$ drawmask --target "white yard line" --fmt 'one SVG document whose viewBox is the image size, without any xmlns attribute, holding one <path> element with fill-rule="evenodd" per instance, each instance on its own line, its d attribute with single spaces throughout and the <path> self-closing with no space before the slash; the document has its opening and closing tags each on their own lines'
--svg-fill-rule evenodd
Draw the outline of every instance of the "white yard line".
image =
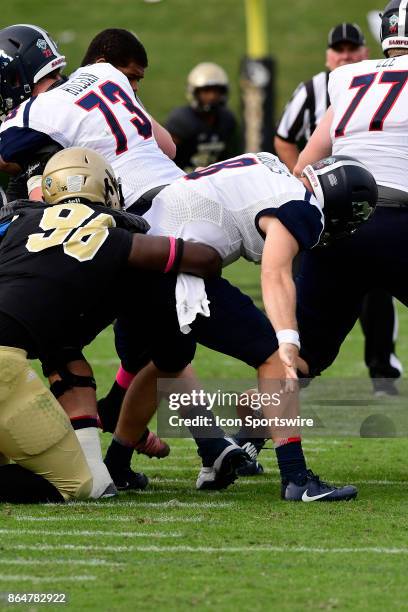
<svg viewBox="0 0 408 612">
<path fill-rule="evenodd" d="M 5 544 L 2 542 L 1 546 L 2 550 L 16 551 L 17 550 L 26 552 L 27 551 L 86 551 L 84 552 L 92 551 L 105 553 L 114 552 L 135 552 L 139 547 L 131 545 L 129 546 L 113 545 L 92 545 L 86 544 L 82 545 L 66 544 L 58 544 L 54 545 L 50 544 L 37 544 L 33 545 L 21 544 Z"/>
<path fill-rule="evenodd" d="M 151 488 L 153 489 L 149 489 L 141 491 L 130 491 L 134 494 L 136 494 L 141 497 L 160 494 L 170 494 L 174 496 L 175 495 L 180 493 L 180 489 L 163 489 Z"/>
<path fill-rule="evenodd" d="M 78 582 L 91 581 L 96 580 L 96 576 L 90 575 L 84 575 L 69 577 L 64 576 L 54 577 L 43 577 L 27 575 L 7 575 L 2 574 L 4 575 L 0 575 L 0 582 L 31 582 L 37 584 L 47 583 L 54 582 L 60 583 L 69 582 Z"/>
<path fill-rule="evenodd" d="M 77 522 L 81 523 L 87 521 L 123 522 L 129 523 L 129 516 L 109 516 L 111 515 L 95 517 L 97 516 L 91 516 L 77 515 L 76 513 L 73 515 L 68 515 L 64 517 L 36 516 L 21 516 L 13 517 L 16 521 L 27 522 Z M 205 517 L 169 517 L 163 516 L 161 517 L 150 517 L 146 520 L 146 524 L 153 523 L 191 523 L 202 522 Z M 136 520 L 136 524 L 140 521 Z"/>
<path fill-rule="evenodd" d="M 91 537 L 97 537 L 106 536 L 110 537 L 145 538 L 175 538 L 182 537 L 184 534 L 173 532 L 166 533 L 164 532 L 138 532 L 128 531 L 124 532 L 116 531 L 90 530 L 74 530 L 64 531 L 58 530 L 56 531 L 40 529 L 42 531 L 25 529 L 0 529 L 0 535 L 23 535 L 44 536 L 48 536 Z"/>
<path fill-rule="evenodd" d="M 244 546 L 228 546 L 214 547 L 179 545 L 175 546 L 158 546 L 152 545 L 146 546 L 140 545 L 118 546 L 103 546 L 62 544 L 58 545 L 22 545 L 14 544 L 9 546 L 2 544 L 2 550 L 9 550 L 60 551 L 62 550 L 77 551 L 129 552 L 166 553 L 254 553 L 259 552 L 282 553 L 331 554 L 369 554 L 392 555 L 408 555 L 408 548 L 386 547 L 332 547 L 334 548 L 300 546 L 294 547 L 266 545 Z"/>
<path fill-rule="evenodd" d="M 150 471 L 154 473 L 159 472 L 159 473 L 164 472 L 193 472 L 197 474 L 200 469 L 200 465 L 194 466 L 179 466 L 161 465 L 161 464 L 156 467 L 154 465 Z M 150 465 L 147 466 L 142 469 L 150 470 Z"/>
<path fill-rule="evenodd" d="M 91 507 L 96 506 L 101 508 L 104 507 L 110 507 L 121 508 L 125 507 L 136 508 L 164 508 L 169 509 L 176 508 L 209 508 L 216 509 L 230 507 L 234 502 L 209 502 L 205 501 L 193 502 L 182 502 L 176 499 L 162 502 L 121 501 L 115 502 L 91 501 L 88 502 L 84 501 L 71 502 L 62 506 L 58 503 L 50 503 L 46 505 L 49 507 L 54 507 L 54 506 L 66 508 L 71 506 L 74 507 Z"/>
<path fill-rule="evenodd" d="M 89 559 L 85 560 L 81 559 L 73 559 L 69 558 L 65 559 L 50 558 L 48 559 L 44 558 L 38 559 L 14 558 L 10 559 L 4 558 L 0 558 L 0 565 L 15 565 L 19 566 L 24 565 L 39 565 L 50 564 L 54 565 L 93 566 L 101 566 L 118 567 L 126 565 L 126 563 L 118 562 L 112 562 L 102 559 Z"/>
</svg>

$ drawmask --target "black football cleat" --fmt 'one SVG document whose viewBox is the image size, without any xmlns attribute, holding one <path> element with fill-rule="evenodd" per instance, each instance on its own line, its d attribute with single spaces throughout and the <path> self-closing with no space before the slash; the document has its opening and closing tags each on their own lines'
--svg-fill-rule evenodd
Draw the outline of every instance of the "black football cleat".
<svg viewBox="0 0 408 612">
<path fill-rule="evenodd" d="M 104 499 L 114 497 L 118 495 L 118 490 L 116 486 L 115 486 L 113 482 L 111 482 L 107 487 L 103 493 L 101 494 L 100 499 Z"/>
<path fill-rule="evenodd" d="M 248 454 L 230 438 L 224 438 L 220 443 L 219 452 L 216 457 L 207 458 L 203 456 L 203 466 L 198 476 L 195 487 L 199 490 L 220 490 L 226 488 L 238 478 L 238 470 L 250 463 L 250 458 Z"/>
<path fill-rule="evenodd" d="M 372 378 L 373 389 L 373 393 L 375 397 L 384 397 L 389 396 L 394 397 L 399 395 L 399 391 L 396 385 L 396 380 L 388 378 Z"/>
<path fill-rule="evenodd" d="M 251 460 L 245 465 L 237 469 L 238 476 L 254 476 L 263 474 L 264 472 L 263 466 L 257 461 L 258 454 L 262 448 L 264 444 L 264 440 L 262 438 L 262 445 L 260 440 L 256 440 L 243 442 L 237 439 L 237 443 L 246 451 L 249 456 Z"/>
<path fill-rule="evenodd" d="M 115 486 L 118 491 L 123 491 L 144 490 L 147 486 L 149 482 L 147 476 L 143 473 L 135 472 L 129 468 L 125 468 L 121 470 L 110 470 L 110 473 Z"/>
<path fill-rule="evenodd" d="M 319 476 L 315 474 L 309 469 L 304 476 L 300 476 L 295 482 L 291 481 L 282 481 L 281 498 L 286 501 L 309 502 L 319 501 L 320 502 L 332 502 L 347 501 L 356 498 L 358 492 L 356 487 L 349 485 L 342 487 L 337 487 L 320 480 Z"/>
</svg>

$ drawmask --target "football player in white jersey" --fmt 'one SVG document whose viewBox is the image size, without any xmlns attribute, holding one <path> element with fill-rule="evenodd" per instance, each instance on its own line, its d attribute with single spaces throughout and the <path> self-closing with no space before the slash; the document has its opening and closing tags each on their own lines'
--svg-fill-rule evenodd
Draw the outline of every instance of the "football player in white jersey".
<svg viewBox="0 0 408 612">
<path fill-rule="evenodd" d="M 318 372 L 329 366 L 335 358 L 346 335 L 353 326 L 361 303 L 362 291 L 379 289 L 386 290 L 404 303 L 408 303 L 406 276 L 408 232 L 408 34 L 408 0 L 391 0 L 382 13 L 381 36 L 385 59 L 371 60 L 339 68 L 330 75 L 329 92 L 332 104 L 299 159 L 294 173 L 300 176 L 305 166 L 326 154 L 349 154 L 364 162 L 377 180 L 379 195 L 377 208 L 372 218 L 355 237 L 325 251 L 324 256 L 309 252 L 303 260 L 303 269 L 298 281 L 298 320 L 302 332 L 313 332 L 315 341 L 321 338 L 319 355 L 314 355 L 309 364 L 314 371 Z M 319 326 L 310 321 L 312 311 Z"/>
<path fill-rule="evenodd" d="M 52 143 L 57 143 L 62 148 L 74 146 L 87 146 L 102 154 L 121 179 L 126 209 L 149 191 L 169 183 L 184 174 L 169 157 L 175 155 L 175 147 L 169 134 L 149 115 L 135 95 L 129 77 L 135 87 L 147 64 L 147 58 L 143 46 L 130 32 L 119 30 L 118 38 L 128 37 L 127 46 L 122 40 L 121 53 L 116 60 L 123 70 L 116 69 L 109 61 L 110 57 L 100 57 L 93 63 L 82 67 L 75 71 L 66 82 L 61 82 L 59 74 L 48 73 L 45 78 L 39 79 L 37 74 L 30 89 L 23 89 L 23 84 L 13 86 L 12 73 L 16 59 L 13 55 L 14 41 L 31 35 L 33 48 L 35 39 L 41 40 L 39 29 L 33 26 L 18 25 L 6 28 L 0 32 L 0 47 L 10 59 L 2 68 L 2 113 L 9 111 L 0 128 L 0 168 L 7 172 L 13 163 L 18 165 L 21 159 L 34 151 Z M 22 55 L 18 61 L 24 66 L 26 56 Z M 156 133 L 163 149 L 157 144 Z M 30 188 L 35 181 L 31 178 Z"/>
<path fill-rule="evenodd" d="M 32 199 L 41 199 L 40 187 L 42 170 L 51 155 L 58 149 L 78 145 L 87 146 L 102 154 L 122 177 L 122 186 L 127 206 L 142 214 L 150 204 L 152 198 L 162 186 L 184 174 L 169 157 L 175 155 L 175 147 L 170 135 L 147 113 L 134 93 L 147 65 L 146 51 L 140 41 L 127 30 L 111 29 L 101 32 L 91 43 L 84 60 L 87 65 L 79 69 L 67 81 L 62 78 L 59 70 L 65 66 L 65 57 L 61 55 L 55 43 L 46 31 L 34 25 L 19 24 L 0 30 L 0 114 L 5 118 L 0 128 L 0 169 L 11 174 L 24 170 L 28 176 L 28 191 Z M 82 389 L 65 393 L 59 399 L 72 420 L 93 413 L 96 419 L 96 408 L 90 409 L 95 396 L 93 389 Z M 149 431 L 139 450 L 150 455 L 163 455 L 168 453 L 168 447 Z M 76 360 L 74 374 L 90 377 L 93 373 L 85 362 Z M 99 446 L 96 428 L 86 427 L 88 435 L 93 428 L 92 439 L 86 444 Z M 25 194 L 14 193 L 14 197 L 25 197 Z M 108 474 L 101 464 L 101 474 Z M 78 436 L 86 435 L 78 429 Z"/>
<path fill-rule="evenodd" d="M 300 343 L 296 320 L 296 296 L 292 273 L 293 260 L 298 251 L 311 249 L 322 241 L 326 242 L 351 233 L 373 213 L 377 195 L 377 188 L 373 177 L 361 163 L 347 156 L 331 157 L 306 168 L 306 189 L 275 156 L 268 153 L 252 154 L 248 153 L 188 174 L 164 189 L 156 197 L 147 216 L 153 234 L 170 233 L 175 236 L 206 243 L 217 250 L 226 266 L 241 256 L 256 263 L 262 263 L 261 272 L 262 293 L 268 319 L 223 279 L 205 285 L 212 308 L 210 318 L 199 317 L 192 323 L 191 340 L 243 360 L 257 368 L 260 389 L 266 389 L 271 380 L 297 379 L 297 370 L 308 372 L 304 362 L 299 356 Z M 358 491 L 351 486 L 341 488 L 325 485 L 306 468 L 299 435 L 290 433 L 286 439 L 275 429 L 273 435 L 283 484 L 282 496 L 285 500 L 302 501 L 338 501 L 355 497 Z M 121 440 L 132 440 L 133 430 L 146 425 L 139 423 L 140 415 L 150 409 L 152 414 L 156 405 L 156 384 L 145 373 L 135 379 L 123 407 L 115 434 Z M 185 293 L 184 309 L 189 313 L 194 307 L 196 295 L 201 295 L 204 285 L 198 279 L 179 278 Z M 180 334 L 165 338 L 170 356 L 167 363 L 179 359 L 190 335 Z M 197 482 L 197 488 L 208 488 L 214 477 L 214 465 L 204 465 Z M 136 350 L 140 350 L 141 333 L 138 329 L 129 338 Z M 141 410 L 134 409 L 138 401 L 143 405 Z"/>
</svg>

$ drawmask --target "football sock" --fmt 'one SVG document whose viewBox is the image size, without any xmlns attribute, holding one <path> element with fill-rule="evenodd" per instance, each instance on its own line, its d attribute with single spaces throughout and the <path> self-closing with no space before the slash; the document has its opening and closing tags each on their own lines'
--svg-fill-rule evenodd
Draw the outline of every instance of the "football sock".
<svg viewBox="0 0 408 612">
<path fill-rule="evenodd" d="M 289 481 L 296 480 L 306 475 L 307 468 L 302 448 L 301 439 L 300 437 L 284 439 L 275 444 L 275 450 L 282 481 Z"/>
<path fill-rule="evenodd" d="M 211 459 L 216 458 L 225 447 L 225 434 L 223 430 L 216 425 L 215 418 L 211 410 L 207 410 L 207 406 L 196 406 L 189 410 L 187 414 L 183 414 L 183 418 L 194 419 L 194 424 L 188 427 L 188 428 L 198 447 L 198 454 L 203 458 L 207 458 L 212 463 Z"/>
<path fill-rule="evenodd" d="M 110 390 L 106 396 L 98 401 L 98 413 L 102 426 L 103 431 L 113 433 L 115 430 L 119 417 L 121 407 L 127 388 L 122 386 L 115 380 Z"/>
<path fill-rule="evenodd" d="M 102 454 L 96 416 L 84 415 L 83 416 L 71 418 L 71 422 L 92 474 L 93 480 L 93 485 L 90 497 L 97 499 L 101 496 L 112 483 L 112 480 L 102 458 Z"/>
<path fill-rule="evenodd" d="M 104 461 L 109 471 L 114 477 L 115 473 L 130 469 L 132 457 L 134 450 L 133 446 L 127 444 L 116 436 L 113 436 L 111 443 L 107 451 Z"/>
<path fill-rule="evenodd" d="M 11 464 L 0 467 L 0 503 L 45 503 L 49 502 L 60 503 L 64 503 L 65 500 L 53 484 L 41 476 L 30 471 L 17 464 Z"/>
<path fill-rule="evenodd" d="M 97 417 L 90 415 L 83 415 L 79 416 L 70 418 L 72 427 L 75 431 L 87 428 L 97 428 Z"/>
<path fill-rule="evenodd" d="M 121 365 L 117 372 L 115 380 L 110 390 L 106 396 L 98 401 L 98 413 L 102 426 L 103 431 L 113 433 L 115 430 L 119 417 L 121 407 L 125 394 L 136 374 L 126 371 Z"/>
</svg>

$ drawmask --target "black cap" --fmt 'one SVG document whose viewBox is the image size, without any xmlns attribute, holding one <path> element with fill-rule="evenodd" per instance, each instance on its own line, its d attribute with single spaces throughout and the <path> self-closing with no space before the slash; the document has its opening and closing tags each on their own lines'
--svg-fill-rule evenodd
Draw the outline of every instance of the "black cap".
<svg viewBox="0 0 408 612">
<path fill-rule="evenodd" d="M 353 44 L 359 46 L 365 45 L 365 39 L 363 34 L 359 26 L 355 24 L 347 23 L 343 23 L 336 26 L 330 30 L 328 37 L 328 47 L 331 48 L 335 47 L 338 43 L 348 42 Z"/>
</svg>

